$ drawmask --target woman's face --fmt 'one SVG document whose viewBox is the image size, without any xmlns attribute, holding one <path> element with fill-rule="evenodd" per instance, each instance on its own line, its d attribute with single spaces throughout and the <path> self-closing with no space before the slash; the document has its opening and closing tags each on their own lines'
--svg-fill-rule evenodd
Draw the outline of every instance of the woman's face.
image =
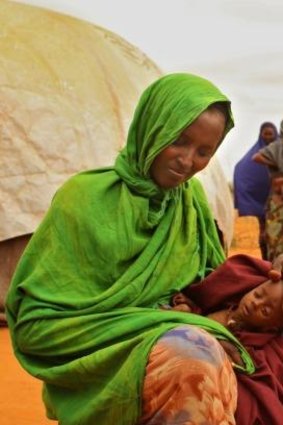
<svg viewBox="0 0 283 425">
<path fill-rule="evenodd" d="M 159 153 L 153 162 L 150 168 L 150 173 L 151 177 L 158 186 L 164 189 L 170 189 L 176 187 L 189 179 L 195 174 L 205 168 L 214 154 L 223 137 L 225 126 L 225 118 L 223 114 L 216 109 L 212 108 L 203 112 L 192 124 L 185 128 L 176 141 Z"/>
<path fill-rule="evenodd" d="M 237 316 L 240 320 L 242 324 L 248 328 L 265 330 L 276 327 L 277 328 L 283 326 L 283 311 L 282 307 L 283 299 L 283 281 L 273 282 L 268 280 L 246 294 L 240 301 L 237 311 Z"/>
<path fill-rule="evenodd" d="M 276 139 L 276 133 L 274 128 L 269 126 L 265 126 L 261 131 L 261 135 L 260 135 L 262 139 L 267 145 L 272 142 Z"/>
</svg>

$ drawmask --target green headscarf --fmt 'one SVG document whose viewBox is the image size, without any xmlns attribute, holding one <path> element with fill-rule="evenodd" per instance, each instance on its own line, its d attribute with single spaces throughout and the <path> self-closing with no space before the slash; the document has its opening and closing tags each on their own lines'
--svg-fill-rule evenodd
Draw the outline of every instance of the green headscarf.
<svg viewBox="0 0 283 425">
<path fill-rule="evenodd" d="M 133 424 L 139 419 L 143 381 L 147 359 L 152 346 L 164 333 L 180 324 L 194 324 L 207 330 L 217 337 L 231 340 L 240 348 L 248 373 L 253 370 L 252 362 L 242 346 L 223 326 L 202 316 L 158 309 L 160 304 L 169 302 L 170 297 L 189 283 L 201 278 L 225 259 L 202 187 L 196 179 L 173 190 L 161 191 L 149 177 L 149 167 L 155 156 L 175 139 L 181 131 L 212 103 L 219 101 L 229 103 L 225 96 L 209 82 L 198 77 L 185 74 L 176 74 L 161 78 L 146 90 L 139 103 L 130 129 L 126 147 L 118 157 L 114 168 L 107 168 L 82 173 L 72 178 L 58 191 L 44 220 L 33 236 L 16 270 L 7 299 L 7 314 L 15 353 L 24 368 L 36 377 L 44 381 L 44 399 L 49 417 L 58 419 L 61 425 L 126 425 Z M 231 118 L 227 124 L 227 131 L 232 125 Z"/>
<path fill-rule="evenodd" d="M 165 148 L 175 141 L 183 130 L 189 125 L 205 110 L 212 104 L 216 102 L 222 102 L 226 105 L 229 119 L 226 125 L 224 136 L 234 125 L 229 101 L 212 83 L 198 76 L 179 73 L 181 74 L 172 74 L 162 77 L 147 88 L 141 97 L 135 112 L 133 120 L 129 130 L 127 144 L 117 159 L 115 168 L 129 187 L 148 197 L 161 192 L 150 178 L 149 173 L 150 166 L 156 156 Z"/>
</svg>

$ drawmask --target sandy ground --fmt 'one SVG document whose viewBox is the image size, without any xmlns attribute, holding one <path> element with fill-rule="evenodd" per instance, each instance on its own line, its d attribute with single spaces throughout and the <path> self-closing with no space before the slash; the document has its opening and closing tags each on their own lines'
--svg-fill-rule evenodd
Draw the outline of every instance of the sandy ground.
<svg viewBox="0 0 283 425">
<path fill-rule="evenodd" d="M 45 418 L 44 407 L 41 400 L 41 382 L 30 376 L 23 370 L 13 355 L 9 336 L 7 328 L 0 328 L 0 374 L 1 378 L 0 395 L 0 418 L 1 425 L 51 425 L 56 423 Z"/>
<path fill-rule="evenodd" d="M 258 243 L 258 237 L 259 231 L 257 218 L 253 217 L 236 217 L 234 227 L 234 238 L 230 247 L 229 256 L 240 253 L 245 254 L 251 255 L 255 257 L 261 258 L 261 255 Z"/>
<path fill-rule="evenodd" d="M 37 380 L 26 373 L 20 366 L 13 355 L 9 335 L 7 328 L 0 328 L 0 374 L 1 378 L 0 395 L 0 417 L 1 425 L 51 425 L 56 423 L 45 418 L 44 408 L 41 399 L 41 383 Z M 250 254 L 256 257 L 260 257 L 260 252 L 258 246 L 258 228 L 256 219 L 252 217 L 245 217 L 243 218 L 236 218 L 235 225 L 234 239 L 230 250 L 229 255 L 240 253 Z"/>
</svg>

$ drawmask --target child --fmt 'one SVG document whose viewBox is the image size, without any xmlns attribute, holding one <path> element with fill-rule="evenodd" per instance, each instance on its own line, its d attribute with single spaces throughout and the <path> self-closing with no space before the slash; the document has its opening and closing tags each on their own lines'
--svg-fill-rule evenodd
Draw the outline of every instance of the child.
<svg viewBox="0 0 283 425">
<path fill-rule="evenodd" d="M 267 280 L 255 288 L 249 291 L 241 298 L 240 302 L 224 309 L 207 314 L 208 317 L 217 321 L 231 330 L 250 330 L 259 332 L 276 331 L 283 328 L 283 280 L 275 282 Z M 173 310 L 201 313 L 199 308 L 183 293 L 178 293 L 172 297 Z"/>
<path fill-rule="evenodd" d="M 244 255 L 236 255 L 229 258 L 220 266 L 202 281 L 187 287 L 172 298 L 172 308 L 182 311 L 189 311 L 205 315 L 227 326 L 239 339 L 249 352 L 257 370 L 251 375 L 237 372 L 238 400 L 235 418 L 237 424 L 246 425 L 277 425 L 282 422 L 283 412 L 283 338 L 281 330 L 283 326 L 283 282 L 280 278 L 280 273 L 276 274 L 273 265 L 269 262 Z M 222 341 L 222 345 L 229 356 L 233 359 L 233 357 L 223 345 L 226 341 Z"/>
<path fill-rule="evenodd" d="M 283 280 L 268 280 L 271 264 L 265 261 L 242 255 L 237 255 L 230 258 L 202 281 L 196 284 L 186 287 L 183 292 L 175 294 L 172 298 L 172 309 L 175 310 L 202 314 L 221 323 L 232 331 L 243 330 L 259 332 L 276 332 L 283 327 Z M 212 300 L 217 299 L 216 294 L 219 290 L 219 284 L 221 287 L 221 295 L 218 303 Z M 225 285 L 227 294 L 225 295 Z"/>
</svg>

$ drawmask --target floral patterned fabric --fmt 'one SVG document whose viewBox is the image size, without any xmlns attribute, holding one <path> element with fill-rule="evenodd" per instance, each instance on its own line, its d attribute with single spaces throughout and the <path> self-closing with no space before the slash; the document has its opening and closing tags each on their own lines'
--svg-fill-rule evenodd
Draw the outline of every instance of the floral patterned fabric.
<svg viewBox="0 0 283 425">
<path fill-rule="evenodd" d="M 234 414 L 236 409 L 237 399 L 237 384 L 234 372 L 226 354 L 216 339 L 205 331 L 196 327 L 188 325 L 176 328 L 168 332 L 160 339 L 151 352 L 146 370 L 143 395 L 142 417 L 139 425 L 226 425 L 235 424 Z"/>
</svg>

